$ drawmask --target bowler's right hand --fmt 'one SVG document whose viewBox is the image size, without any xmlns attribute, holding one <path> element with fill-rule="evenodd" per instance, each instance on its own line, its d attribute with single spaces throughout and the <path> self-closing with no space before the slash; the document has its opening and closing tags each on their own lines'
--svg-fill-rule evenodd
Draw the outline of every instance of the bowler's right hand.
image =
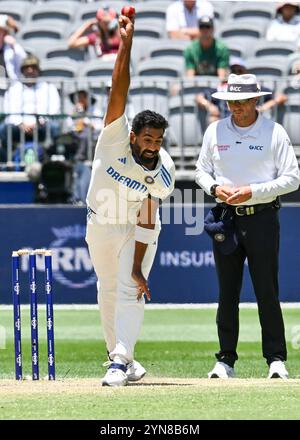
<svg viewBox="0 0 300 440">
<path fill-rule="evenodd" d="M 119 26 L 121 38 L 124 43 L 128 39 L 132 38 L 134 30 L 134 16 L 128 17 L 124 15 L 120 15 L 118 19 Z"/>
</svg>

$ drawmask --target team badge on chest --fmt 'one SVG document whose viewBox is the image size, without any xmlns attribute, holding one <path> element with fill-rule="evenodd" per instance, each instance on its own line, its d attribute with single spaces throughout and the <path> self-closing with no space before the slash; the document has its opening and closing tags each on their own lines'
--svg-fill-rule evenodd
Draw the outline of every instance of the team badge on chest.
<svg viewBox="0 0 300 440">
<path fill-rule="evenodd" d="M 155 181 L 153 177 L 148 175 L 149 176 L 146 176 L 144 180 L 145 182 L 145 183 L 149 184 L 153 184 Z"/>
</svg>

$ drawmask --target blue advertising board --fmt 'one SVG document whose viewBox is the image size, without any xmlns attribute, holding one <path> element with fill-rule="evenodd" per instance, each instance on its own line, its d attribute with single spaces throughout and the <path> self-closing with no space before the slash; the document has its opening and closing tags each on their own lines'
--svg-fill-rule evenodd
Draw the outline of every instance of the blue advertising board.
<svg viewBox="0 0 300 440">
<path fill-rule="evenodd" d="M 10 304 L 12 299 L 11 284 L 11 252 L 20 248 L 51 248 L 53 253 L 53 286 L 55 303 L 66 304 L 72 303 L 89 304 L 96 303 L 96 279 L 85 241 L 86 208 L 50 205 L 46 206 L 17 206 L 7 205 L 0 208 L 0 304 Z M 211 241 L 205 232 L 199 235 L 185 235 L 186 224 L 173 224 L 163 225 L 158 250 L 149 281 L 152 297 L 152 303 L 211 303 L 217 301 L 218 292 Z M 300 206 L 286 206 L 281 209 L 280 296 L 281 301 L 300 301 L 299 263 L 300 259 L 300 238 L 298 228 L 300 217 Z M 24 255 L 21 259 L 21 281 L 22 303 L 28 303 L 29 295 L 28 268 L 28 258 Z M 250 277 L 246 268 L 241 298 L 245 302 L 255 301 Z M 38 281 L 41 293 L 43 289 L 43 256 L 37 256 Z M 41 301 L 45 300 L 41 294 Z"/>
</svg>

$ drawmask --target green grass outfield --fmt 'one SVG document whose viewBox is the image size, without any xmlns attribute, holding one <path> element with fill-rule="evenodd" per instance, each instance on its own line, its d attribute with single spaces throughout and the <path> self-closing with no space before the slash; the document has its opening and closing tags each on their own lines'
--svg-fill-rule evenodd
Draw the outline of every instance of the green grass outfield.
<svg viewBox="0 0 300 440">
<path fill-rule="evenodd" d="M 100 379 L 106 370 L 100 365 L 105 361 L 105 349 L 97 310 L 55 310 L 56 366 L 58 380 L 54 382 L 43 381 L 35 382 L 30 381 L 16 382 L 14 378 L 12 310 L 0 308 L 0 419 L 133 419 L 137 420 L 164 419 L 174 420 L 231 419 L 300 419 L 300 309 L 283 309 L 289 355 L 287 365 L 290 375 L 289 381 L 275 380 L 266 380 L 267 366 L 261 354 L 260 331 L 256 309 L 242 309 L 240 313 L 240 325 L 239 360 L 236 365 L 237 380 L 207 380 L 207 373 L 215 363 L 214 354 L 218 349 L 214 309 L 147 309 L 141 337 L 136 348 L 136 358 L 147 368 L 147 375 L 140 383 L 121 388 L 101 387 Z M 31 375 L 29 312 L 22 309 L 23 374 Z M 39 320 L 40 352 L 41 377 L 46 376 L 46 346 L 45 311 L 40 309 Z"/>
</svg>

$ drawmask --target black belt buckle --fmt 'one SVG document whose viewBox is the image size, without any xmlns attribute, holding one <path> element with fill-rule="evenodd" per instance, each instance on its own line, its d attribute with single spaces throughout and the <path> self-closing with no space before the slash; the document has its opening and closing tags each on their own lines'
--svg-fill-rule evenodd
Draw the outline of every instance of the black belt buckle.
<svg viewBox="0 0 300 440">
<path fill-rule="evenodd" d="M 236 206 L 235 209 L 235 214 L 238 216 L 252 215 L 255 214 L 255 210 L 254 206 Z"/>
</svg>

